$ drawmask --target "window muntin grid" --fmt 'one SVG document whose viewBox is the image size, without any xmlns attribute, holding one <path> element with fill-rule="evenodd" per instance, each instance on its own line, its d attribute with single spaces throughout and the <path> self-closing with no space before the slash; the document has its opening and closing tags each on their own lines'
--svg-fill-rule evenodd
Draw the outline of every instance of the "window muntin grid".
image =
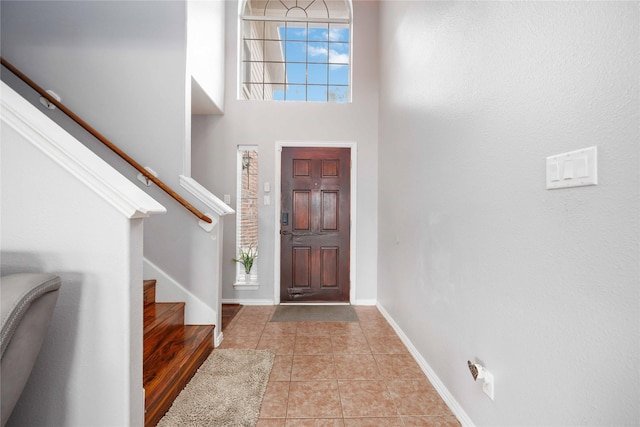
<svg viewBox="0 0 640 427">
<path fill-rule="evenodd" d="M 244 5 L 243 11 L 243 15 L 252 16 L 275 17 L 301 17 L 317 19 L 335 19 L 350 20 L 350 1 L 340 0 L 247 0 Z"/>
<path fill-rule="evenodd" d="M 345 1 L 298 0 L 284 1 L 253 1 L 247 2 L 242 20 L 242 51 L 240 81 L 242 99 L 255 100 L 269 100 L 335 102 L 350 102 L 351 50 L 351 32 L 348 7 Z M 338 18 L 331 16 L 335 8 Z M 293 18 L 304 15 L 303 18 Z"/>
</svg>

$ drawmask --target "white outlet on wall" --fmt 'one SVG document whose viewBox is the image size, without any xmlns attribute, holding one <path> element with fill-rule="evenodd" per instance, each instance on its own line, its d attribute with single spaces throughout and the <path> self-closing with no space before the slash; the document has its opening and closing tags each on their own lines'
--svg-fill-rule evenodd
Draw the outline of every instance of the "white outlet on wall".
<svg viewBox="0 0 640 427">
<path fill-rule="evenodd" d="M 482 385 L 483 392 L 488 395 L 491 399 L 492 400 L 494 400 L 494 379 L 493 374 L 492 374 L 487 371 L 485 371 L 485 376 L 483 379 L 484 381 Z"/>
</svg>

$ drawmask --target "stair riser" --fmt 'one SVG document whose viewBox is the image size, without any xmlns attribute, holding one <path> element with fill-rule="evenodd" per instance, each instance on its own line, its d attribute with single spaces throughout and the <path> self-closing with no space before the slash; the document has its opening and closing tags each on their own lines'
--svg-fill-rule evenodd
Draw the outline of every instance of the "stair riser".
<svg viewBox="0 0 640 427">
<path fill-rule="evenodd" d="M 143 299 L 145 307 L 155 303 L 156 293 L 156 280 L 145 280 L 143 286 Z"/>
<path fill-rule="evenodd" d="M 150 344 L 144 346 L 143 357 L 143 366 L 152 366 L 158 364 L 164 365 L 168 363 L 176 352 L 183 347 L 182 342 L 184 339 L 184 325 L 176 325 L 160 338 L 146 338 Z"/>
<path fill-rule="evenodd" d="M 144 332 L 145 336 L 152 333 L 163 333 L 162 330 L 177 325 L 184 325 L 184 303 L 156 303 L 152 306 L 145 307 L 144 318 Z"/>
</svg>

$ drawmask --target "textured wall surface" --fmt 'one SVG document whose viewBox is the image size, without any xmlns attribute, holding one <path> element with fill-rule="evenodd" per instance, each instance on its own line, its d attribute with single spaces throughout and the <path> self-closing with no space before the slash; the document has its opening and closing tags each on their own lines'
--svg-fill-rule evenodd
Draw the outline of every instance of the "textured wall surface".
<svg viewBox="0 0 640 427">
<path fill-rule="evenodd" d="M 380 3 L 380 178 L 378 300 L 403 330 L 476 425 L 636 425 L 640 423 L 639 322 L 640 315 L 639 260 L 639 2 L 388 2 Z M 594 145 L 598 146 L 600 185 L 552 191 L 545 190 L 545 157 Z M 466 361 L 482 362 L 495 376 L 495 401 L 491 401 L 472 380 Z"/>
</svg>

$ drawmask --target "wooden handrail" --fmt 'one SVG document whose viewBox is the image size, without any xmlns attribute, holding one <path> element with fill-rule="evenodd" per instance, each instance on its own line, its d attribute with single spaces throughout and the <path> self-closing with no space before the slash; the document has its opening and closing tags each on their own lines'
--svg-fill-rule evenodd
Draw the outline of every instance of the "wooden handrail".
<svg viewBox="0 0 640 427">
<path fill-rule="evenodd" d="M 114 152 L 169 195 L 201 220 L 208 223 L 212 223 L 212 219 L 206 216 L 160 180 L 149 172 L 121 149 L 110 141 L 51 95 L 18 69 L 2 57 L 0 57 L 0 63 L 19 78 L 63 112 L 70 118 Z"/>
</svg>

